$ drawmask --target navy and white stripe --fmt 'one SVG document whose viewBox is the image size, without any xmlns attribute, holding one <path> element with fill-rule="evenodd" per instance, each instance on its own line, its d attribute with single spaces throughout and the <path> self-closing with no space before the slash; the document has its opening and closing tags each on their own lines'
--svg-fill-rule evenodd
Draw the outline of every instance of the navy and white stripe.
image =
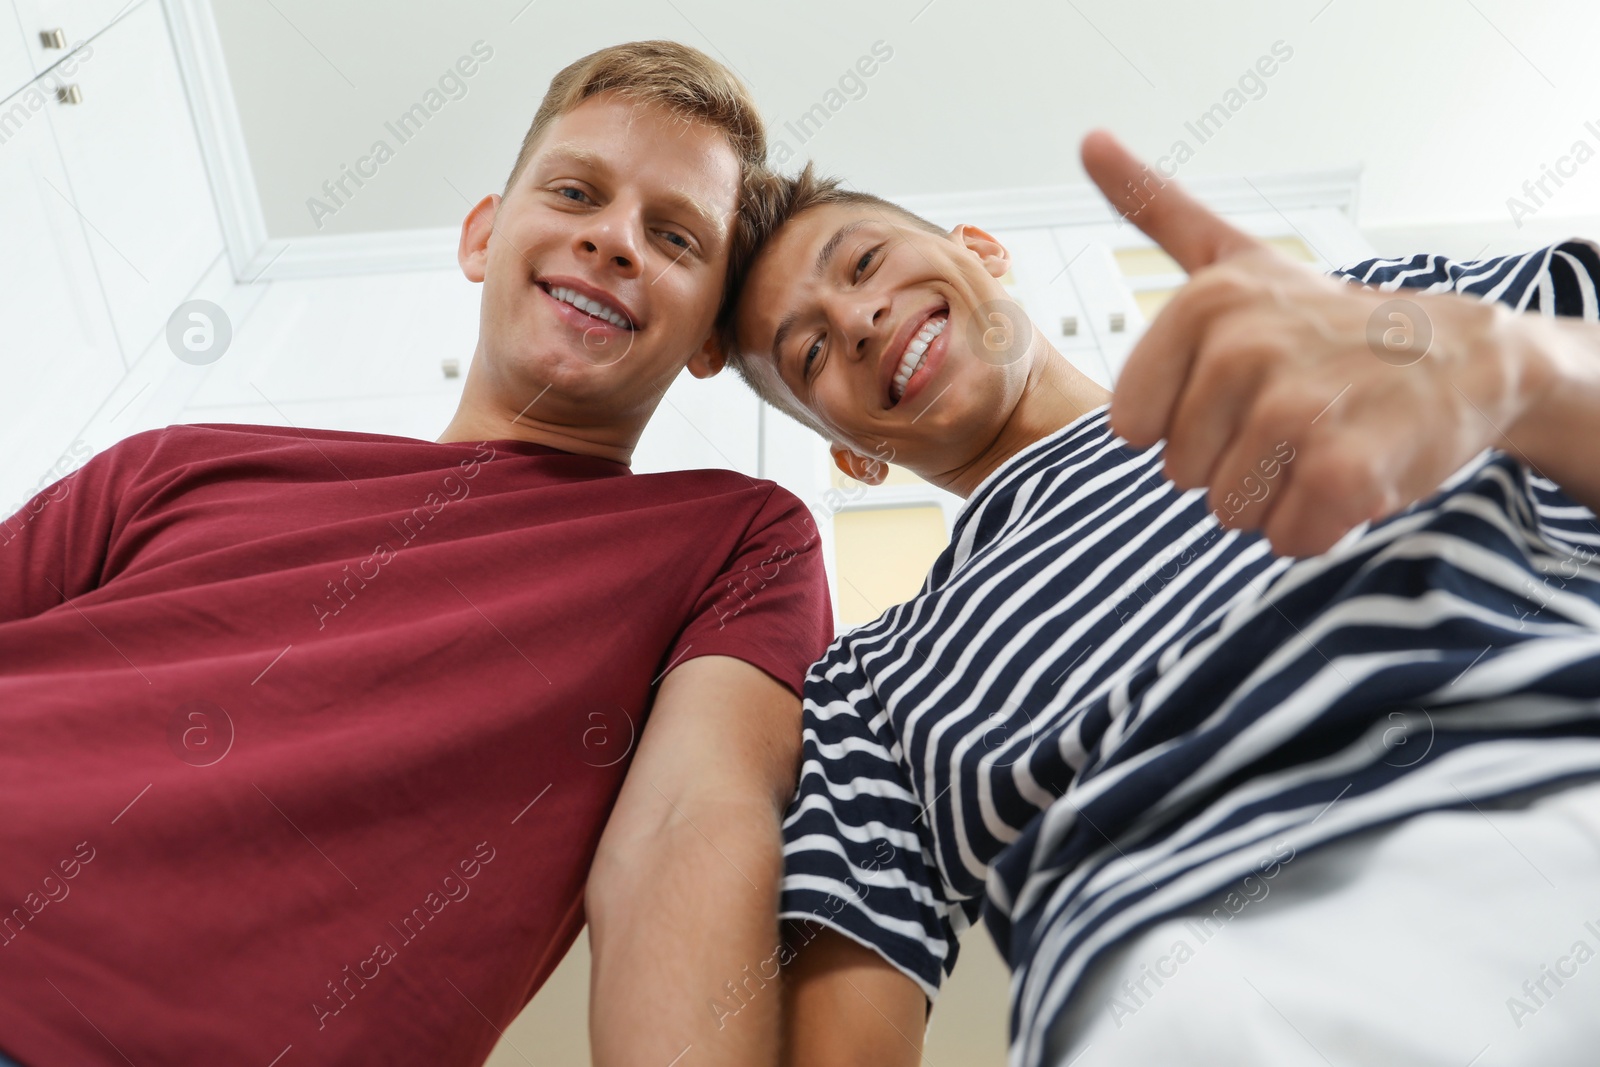
<svg viewBox="0 0 1600 1067">
<path fill-rule="evenodd" d="M 967 503 L 918 597 L 838 639 L 806 679 L 802 780 L 787 817 L 782 915 L 831 927 L 876 950 L 934 997 L 956 958 L 958 937 L 980 914 L 1013 969 L 1011 1064 L 1039 1064 L 1047 1031 L 1097 953 L 1121 936 L 1254 871 L 1286 839 L 1296 851 L 1397 818 L 1600 771 L 1600 529 L 1591 513 L 1507 455 L 1485 451 L 1428 500 L 1305 561 L 1275 558 L 1259 535 L 1223 530 L 1198 491 L 1180 492 L 1162 477 L 1160 449 L 1135 450 L 1111 435 L 1101 408 L 1022 451 L 984 482 Z M 1575 240 L 1527 255 L 1461 263 L 1426 256 L 1364 263 L 1337 273 L 1377 288 L 1451 289 L 1526 310 L 1596 319 L 1600 248 Z"/>
</svg>

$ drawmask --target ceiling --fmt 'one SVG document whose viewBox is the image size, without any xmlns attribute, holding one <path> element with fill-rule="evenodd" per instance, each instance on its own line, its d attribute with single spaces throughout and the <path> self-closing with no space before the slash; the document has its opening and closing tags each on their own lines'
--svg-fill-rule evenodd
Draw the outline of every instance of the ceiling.
<svg viewBox="0 0 1600 1067">
<path fill-rule="evenodd" d="M 1178 176 L 1364 166 L 1359 222 L 1378 243 L 1433 237 L 1531 245 L 1536 234 L 1600 233 L 1600 159 L 1576 162 L 1575 141 L 1600 148 L 1600 73 L 1592 43 L 1600 38 L 1600 6 L 1571 0 L 1224 0 L 1220 2 L 1093 0 L 813 0 L 807 3 L 712 0 L 453 0 L 449 5 L 410 0 L 343 6 L 308 0 L 212 0 L 245 137 L 272 238 L 457 226 L 473 201 L 500 189 L 550 75 L 598 46 L 631 39 L 669 37 L 700 47 L 743 74 L 768 118 L 773 150 L 846 176 L 857 186 L 891 196 L 1082 182 L 1076 144 L 1086 129 L 1106 125 L 1152 159 L 1184 141 L 1192 152 Z M 481 63 L 419 131 L 403 143 L 385 126 L 419 101 L 476 45 Z M 331 215 L 307 205 L 322 189 L 382 139 L 394 154 Z M 1535 204 L 1522 189 L 1566 157 L 1569 174 Z M 1218 103 L 1230 111 L 1202 140 L 1189 125 Z M 878 61 L 870 78 L 844 77 L 867 55 Z M 1507 199 L 1515 195 L 1530 211 L 1514 221 Z M 797 122 L 807 112 L 826 117 L 802 131 Z"/>
</svg>

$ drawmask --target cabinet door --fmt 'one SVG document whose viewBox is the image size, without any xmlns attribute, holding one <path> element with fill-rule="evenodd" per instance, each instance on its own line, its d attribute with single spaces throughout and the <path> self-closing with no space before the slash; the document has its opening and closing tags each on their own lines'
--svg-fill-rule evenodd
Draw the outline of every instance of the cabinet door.
<svg viewBox="0 0 1600 1067">
<path fill-rule="evenodd" d="M 70 50 L 93 38 L 142 0 L 12 0 L 25 45 L 35 71 L 42 72 L 64 58 Z M 146 6 L 160 6 L 158 2 Z"/>
<path fill-rule="evenodd" d="M 28 82 L 34 75 L 34 69 L 20 26 L 8 5 L 0 4 L 0 101 L 7 105 L 0 108 L 0 113 L 11 110 L 6 99 Z M 0 118 L 0 138 L 10 137 L 10 129 L 5 119 Z"/>
<path fill-rule="evenodd" d="M 1048 227 L 998 231 L 994 235 L 1011 254 L 1012 270 L 1003 282 L 1021 305 L 1035 328 L 1042 332 L 1047 342 L 1085 374 L 1099 384 L 1109 386 L 1110 375 L 1101 353 L 1093 323 L 1087 316 L 1070 269 L 1080 257 L 1081 248 L 1063 254 Z"/>
<path fill-rule="evenodd" d="M 90 245 L 125 359 L 131 363 L 164 328 L 167 319 L 222 250 L 222 239 L 202 158 L 160 4 L 148 0 L 126 14 L 92 43 L 92 54 L 78 62 L 70 81 L 81 91 L 81 104 L 61 106 L 53 116 L 73 198 L 89 229 Z"/>
<path fill-rule="evenodd" d="M 710 379 L 696 379 L 686 371 L 681 372 L 663 397 L 639 441 L 634 454 L 633 469 L 640 473 L 699 468 L 724 468 L 755 476 L 758 472 L 759 399 L 729 370 Z"/>
<path fill-rule="evenodd" d="M 49 122 L 58 107 L 53 100 L 21 124 L 0 147 L 0 276 L 0 372 L 6 384 L 0 390 L 0 511 L 9 516 L 35 490 L 85 459 L 71 448 L 75 436 L 120 379 L 122 368 L 80 220 L 64 197 L 66 181 Z M 57 467 L 64 455 L 69 457 L 68 468 Z"/>
</svg>

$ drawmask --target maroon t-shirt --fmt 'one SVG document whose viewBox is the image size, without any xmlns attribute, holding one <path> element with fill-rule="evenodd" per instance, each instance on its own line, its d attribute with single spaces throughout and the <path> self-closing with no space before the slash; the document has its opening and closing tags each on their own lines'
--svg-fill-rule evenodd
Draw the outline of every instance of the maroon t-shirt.
<svg viewBox="0 0 1600 1067">
<path fill-rule="evenodd" d="M 616 463 L 515 441 L 443 444 L 363 433 L 217 425 L 173 427 L 130 437 L 36 497 L 0 529 L 0 1049 L 33 1067 L 97 1064 L 479 1064 L 581 931 L 586 873 L 661 676 L 704 654 L 739 657 L 796 691 L 832 632 L 817 532 L 802 504 L 776 485 L 720 469 L 639 475 Z"/>
</svg>

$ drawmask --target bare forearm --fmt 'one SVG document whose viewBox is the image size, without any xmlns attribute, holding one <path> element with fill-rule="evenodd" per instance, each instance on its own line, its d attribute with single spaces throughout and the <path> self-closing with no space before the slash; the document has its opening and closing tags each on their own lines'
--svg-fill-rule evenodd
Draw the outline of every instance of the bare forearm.
<svg viewBox="0 0 1600 1067">
<path fill-rule="evenodd" d="M 830 929 L 824 929 L 806 944 L 804 932 L 790 935 L 790 945 L 805 945 L 785 975 L 782 1067 L 915 1067 L 921 1059 L 926 1003 L 921 989 L 871 951 Z"/>
<path fill-rule="evenodd" d="M 672 1064 L 676 1067 L 753 1066 L 776 1064 L 779 1009 L 776 911 L 782 850 L 776 814 L 747 800 L 675 810 L 658 833 L 641 837 L 597 859 L 594 876 L 611 888 L 590 894 L 590 932 L 593 955 L 591 1029 L 595 1065 Z M 605 867 L 626 862 L 626 871 L 616 878 Z"/>
<path fill-rule="evenodd" d="M 1572 499 L 1600 513 L 1600 324 L 1522 314 L 1518 341 L 1530 351 L 1529 361 L 1542 369 L 1538 392 L 1524 415 L 1504 435 L 1503 447 L 1559 485 Z"/>
</svg>

